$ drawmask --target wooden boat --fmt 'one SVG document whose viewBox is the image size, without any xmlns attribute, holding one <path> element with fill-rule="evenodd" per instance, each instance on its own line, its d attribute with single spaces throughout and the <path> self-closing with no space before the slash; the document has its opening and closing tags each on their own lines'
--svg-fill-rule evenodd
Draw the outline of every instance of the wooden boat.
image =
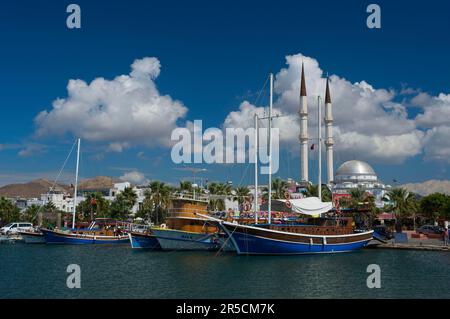
<svg viewBox="0 0 450 319">
<path fill-rule="evenodd" d="M 122 232 L 122 230 L 116 226 L 113 226 L 114 222 L 118 223 L 110 219 L 97 219 L 92 222 L 87 229 L 78 229 L 62 230 L 56 229 L 52 230 L 46 229 L 41 229 L 45 237 L 47 244 L 123 244 L 129 242 L 129 237 L 127 233 Z"/>
<path fill-rule="evenodd" d="M 172 200 L 172 207 L 169 211 L 169 216 L 166 221 L 166 224 L 156 228 L 151 228 L 152 233 L 155 235 L 162 249 L 167 250 L 219 250 L 225 242 L 225 235 L 221 230 L 216 223 L 212 222 L 207 218 L 197 215 L 200 214 L 208 214 L 207 209 L 209 199 L 205 196 L 198 195 L 197 197 L 184 194 L 178 194 Z M 223 250 L 233 250 L 234 248 L 229 242 Z"/>
<path fill-rule="evenodd" d="M 244 254 L 255 255 L 259 254 L 278 255 L 307 254 L 348 252 L 360 249 L 366 246 L 372 239 L 372 235 L 373 231 L 361 232 L 354 232 L 353 227 L 341 226 L 291 225 L 273 224 L 243 225 L 222 221 L 218 221 L 233 242 L 237 250 L 238 254 Z"/>
<path fill-rule="evenodd" d="M 19 231 L 18 233 L 22 238 L 25 243 L 30 244 L 45 244 L 46 240 L 43 232 L 38 229 L 34 229 L 29 231 Z"/>
</svg>

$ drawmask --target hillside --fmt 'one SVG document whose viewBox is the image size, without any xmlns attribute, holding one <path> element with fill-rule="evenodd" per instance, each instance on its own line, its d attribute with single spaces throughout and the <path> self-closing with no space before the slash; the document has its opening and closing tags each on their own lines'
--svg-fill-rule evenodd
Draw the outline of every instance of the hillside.
<svg viewBox="0 0 450 319">
<path fill-rule="evenodd" d="M 0 187 L 0 197 L 6 197 L 13 198 L 17 197 L 26 198 L 40 198 L 41 194 L 46 194 L 54 183 L 46 179 L 38 179 L 27 183 L 15 184 L 11 184 Z M 112 188 L 114 183 L 121 181 L 119 179 L 105 176 L 98 176 L 93 178 L 81 180 L 78 186 L 79 190 L 102 190 Z M 66 192 L 74 192 L 70 185 L 57 184 L 54 190 Z"/>
<path fill-rule="evenodd" d="M 5 197 L 9 197 L 40 198 L 41 194 L 48 192 L 50 188 L 54 183 L 50 181 L 45 179 L 38 179 L 27 183 L 15 184 L 6 185 L 0 188 L 0 196 Z M 69 187 L 66 185 L 62 185 L 58 184 L 55 186 L 55 190 L 60 191 L 68 191 Z"/>
<path fill-rule="evenodd" d="M 450 194 L 450 181 L 448 180 L 430 180 L 420 183 L 412 183 L 401 185 L 410 191 L 419 194 L 423 196 L 425 196 L 429 194 L 438 192 L 441 193 Z"/>
<path fill-rule="evenodd" d="M 98 176 L 93 178 L 89 179 L 82 180 L 79 184 L 79 186 L 78 186 L 80 190 L 90 190 L 105 189 L 109 189 L 113 187 L 114 183 L 122 182 L 119 179 L 111 177 L 103 176 Z"/>
</svg>

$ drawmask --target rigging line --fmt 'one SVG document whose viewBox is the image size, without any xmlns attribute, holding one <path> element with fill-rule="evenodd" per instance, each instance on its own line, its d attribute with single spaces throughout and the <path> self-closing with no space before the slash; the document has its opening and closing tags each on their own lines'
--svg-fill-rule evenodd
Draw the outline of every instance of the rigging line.
<svg viewBox="0 0 450 319">
<path fill-rule="evenodd" d="M 61 175 L 69 158 L 72 153 L 77 141 L 75 140 L 74 144 L 73 144 L 71 149 L 63 164 L 63 165 L 60 170 L 50 189 L 52 191 Z M 45 205 L 41 205 L 33 217 L 31 221 L 34 221 L 36 217 L 44 206 Z"/>
</svg>

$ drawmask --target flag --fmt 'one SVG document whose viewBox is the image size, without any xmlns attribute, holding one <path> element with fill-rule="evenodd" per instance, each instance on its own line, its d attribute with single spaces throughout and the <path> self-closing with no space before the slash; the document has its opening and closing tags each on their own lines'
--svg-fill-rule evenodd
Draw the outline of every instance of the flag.
<svg viewBox="0 0 450 319">
<path fill-rule="evenodd" d="M 312 150 L 314 150 L 315 144 L 312 144 L 310 148 Z"/>
</svg>

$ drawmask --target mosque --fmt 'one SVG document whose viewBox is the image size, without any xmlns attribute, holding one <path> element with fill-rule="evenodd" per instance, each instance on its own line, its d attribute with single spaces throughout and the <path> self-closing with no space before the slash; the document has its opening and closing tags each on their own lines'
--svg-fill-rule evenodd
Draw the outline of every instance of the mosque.
<svg viewBox="0 0 450 319">
<path fill-rule="evenodd" d="M 334 145 L 333 130 L 333 126 L 332 103 L 328 80 L 327 78 L 325 97 L 325 115 L 324 119 L 325 125 L 325 137 L 324 142 L 326 150 L 327 184 L 335 197 L 348 196 L 350 190 L 356 188 L 361 188 L 372 194 L 375 198 L 376 206 L 383 207 L 384 203 L 382 199 L 385 194 L 392 186 L 386 185 L 379 180 L 374 170 L 368 163 L 357 160 L 353 160 L 345 162 L 340 166 L 334 176 L 333 149 Z M 300 123 L 300 166 L 301 178 L 300 185 L 304 185 L 309 184 L 308 167 L 308 156 L 309 148 L 308 144 L 310 139 L 308 133 L 308 114 L 306 85 L 304 69 L 304 65 L 302 63 L 300 90 L 300 105 L 299 109 Z"/>
</svg>

